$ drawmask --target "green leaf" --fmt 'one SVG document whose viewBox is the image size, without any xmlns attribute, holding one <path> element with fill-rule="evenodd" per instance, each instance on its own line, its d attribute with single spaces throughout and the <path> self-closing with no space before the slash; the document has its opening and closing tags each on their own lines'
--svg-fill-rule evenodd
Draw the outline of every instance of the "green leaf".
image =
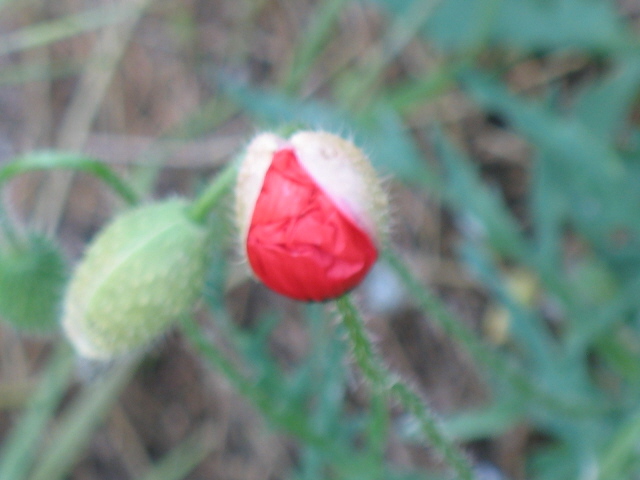
<svg viewBox="0 0 640 480">
<path fill-rule="evenodd" d="M 463 78 L 463 84 L 470 94 L 482 107 L 503 117 L 507 124 L 527 138 L 542 155 L 540 159 L 546 162 L 547 176 L 551 188 L 564 197 L 569 215 L 579 230 L 605 255 L 621 264 L 636 265 L 640 262 L 640 219 L 637 214 L 640 204 L 639 177 L 617 152 L 611 143 L 592 133 L 579 119 L 559 115 L 546 106 L 531 101 L 527 101 L 510 93 L 498 81 L 476 73 L 468 72 Z M 617 232 L 626 236 L 622 245 L 616 246 L 614 240 Z"/>
<path fill-rule="evenodd" d="M 463 223 L 462 227 L 467 229 L 467 233 L 473 236 L 486 237 L 490 245 L 497 251 L 504 255 L 517 258 L 522 256 L 526 246 L 517 224 L 499 197 L 485 185 L 481 181 L 476 167 L 457 149 L 448 140 L 441 131 L 436 130 L 434 135 L 437 151 L 444 167 L 443 196 L 445 200 L 457 210 Z"/>
<path fill-rule="evenodd" d="M 597 479 L 602 480 L 606 480 L 616 478 L 632 478 L 625 475 L 629 473 L 625 468 L 630 460 L 637 457 L 637 446 L 640 441 L 640 410 L 634 413 L 629 415 L 611 439 L 602 453 L 600 458 Z"/>
<path fill-rule="evenodd" d="M 581 92 L 575 107 L 575 115 L 588 130 L 602 140 L 616 140 L 615 135 L 620 133 L 629 113 L 635 104 L 640 86 L 640 59 L 633 57 L 623 57 L 612 68 L 610 73 L 600 81 L 590 85 Z"/>
<path fill-rule="evenodd" d="M 553 180 L 554 167 L 552 158 L 540 151 L 535 157 L 532 167 L 532 176 L 528 202 L 533 226 L 533 239 L 535 259 L 534 263 L 543 278 L 555 278 L 554 286 L 561 285 L 565 282 L 562 271 L 558 267 L 561 263 L 564 231 L 568 208 L 568 200 L 556 186 Z M 561 299 L 567 300 L 562 287 L 554 289 Z"/>
<path fill-rule="evenodd" d="M 447 0 L 440 3 L 425 29 L 425 35 L 447 51 L 476 49 L 484 38 L 490 43 L 502 44 L 510 48 L 518 48 L 531 51 L 543 49 L 566 48 L 579 48 L 606 51 L 633 45 L 631 32 L 624 26 L 611 2 L 600 0 L 501 0 L 497 1 L 475 0 Z M 398 14 L 410 7 L 412 3 L 421 0 L 375 0 L 393 13 Z"/>
</svg>

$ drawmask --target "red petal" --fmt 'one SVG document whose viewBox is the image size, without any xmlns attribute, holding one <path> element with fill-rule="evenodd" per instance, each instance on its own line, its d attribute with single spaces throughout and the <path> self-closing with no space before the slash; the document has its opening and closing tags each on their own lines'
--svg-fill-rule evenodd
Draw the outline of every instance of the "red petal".
<svg viewBox="0 0 640 480">
<path fill-rule="evenodd" d="M 331 201 L 299 163 L 294 151 L 289 148 L 277 151 L 265 176 L 261 192 L 256 203 L 247 238 L 247 252 L 249 261 L 256 275 L 268 286 L 277 292 L 296 299 L 319 301 L 337 297 L 356 286 L 364 277 L 377 258 L 377 250 L 370 237 Z"/>
</svg>

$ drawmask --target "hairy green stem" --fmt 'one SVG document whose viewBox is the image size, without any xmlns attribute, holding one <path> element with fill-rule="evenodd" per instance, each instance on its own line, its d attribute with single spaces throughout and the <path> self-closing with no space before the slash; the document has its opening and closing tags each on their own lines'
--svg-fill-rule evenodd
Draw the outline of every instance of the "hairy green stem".
<svg viewBox="0 0 640 480">
<path fill-rule="evenodd" d="M 198 223 L 204 223 L 212 209 L 228 191 L 230 191 L 235 180 L 237 172 L 237 162 L 232 161 L 219 173 L 201 194 L 199 197 L 194 200 L 189 209 L 189 215 L 191 219 Z"/>
<path fill-rule="evenodd" d="M 356 360 L 366 379 L 375 390 L 397 400 L 416 420 L 424 436 L 439 453 L 456 474 L 460 480 L 471 480 L 475 478 L 472 466 L 468 458 L 448 437 L 442 429 L 438 421 L 424 399 L 405 381 L 398 376 L 389 371 L 375 351 L 364 326 L 361 316 L 347 294 L 336 301 L 337 307 L 344 325 L 347 331 L 349 342 Z"/>
<path fill-rule="evenodd" d="M 95 176 L 109 186 L 126 202 L 130 205 L 136 204 L 139 200 L 137 195 L 127 182 L 123 179 L 105 163 L 86 155 L 63 151 L 44 150 L 31 152 L 17 157 L 11 162 L 0 168 L 0 187 L 18 175 L 34 171 L 68 170 L 85 172 Z"/>
</svg>

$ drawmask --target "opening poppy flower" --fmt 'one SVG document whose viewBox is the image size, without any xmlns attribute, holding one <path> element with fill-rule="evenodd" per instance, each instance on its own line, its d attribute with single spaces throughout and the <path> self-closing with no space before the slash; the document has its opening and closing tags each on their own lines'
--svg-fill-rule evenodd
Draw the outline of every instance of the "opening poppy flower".
<svg viewBox="0 0 640 480">
<path fill-rule="evenodd" d="M 387 202 L 379 181 L 365 156 L 353 144 L 334 135 L 322 132 L 299 132 L 287 141 L 272 134 L 262 134 L 251 142 L 239 173 L 236 205 L 245 254 L 254 274 L 268 286 L 277 292 L 298 300 L 321 301 L 340 296 L 360 283 L 377 259 L 377 245 L 383 232 L 387 208 Z"/>
</svg>

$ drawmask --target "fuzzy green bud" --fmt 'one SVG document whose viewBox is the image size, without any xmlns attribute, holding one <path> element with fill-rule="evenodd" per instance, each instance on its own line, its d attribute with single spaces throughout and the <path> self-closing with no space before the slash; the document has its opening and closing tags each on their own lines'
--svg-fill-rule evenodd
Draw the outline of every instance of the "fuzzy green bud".
<svg viewBox="0 0 640 480">
<path fill-rule="evenodd" d="M 12 325 L 20 332 L 32 334 L 45 334 L 53 332 L 59 328 L 60 305 L 67 278 L 67 267 L 65 259 L 56 243 L 45 236 L 30 232 L 25 237 L 9 243 L 0 250 L 0 317 Z"/>
<path fill-rule="evenodd" d="M 187 202 L 179 198 L 133 209 L 119 216 L 99 234 L 89 247 L 70 284 L 64 304 L 63 321 L 64 331 L 79 353 L 87 358 L 108 359 L 146 346 L 162 335 L 180 318 L 189 314 L 202 291 L 207 270 L 209 253 L 209 236 L 206 228 L 190 220 L 186 214 Z"/>
</svg>

